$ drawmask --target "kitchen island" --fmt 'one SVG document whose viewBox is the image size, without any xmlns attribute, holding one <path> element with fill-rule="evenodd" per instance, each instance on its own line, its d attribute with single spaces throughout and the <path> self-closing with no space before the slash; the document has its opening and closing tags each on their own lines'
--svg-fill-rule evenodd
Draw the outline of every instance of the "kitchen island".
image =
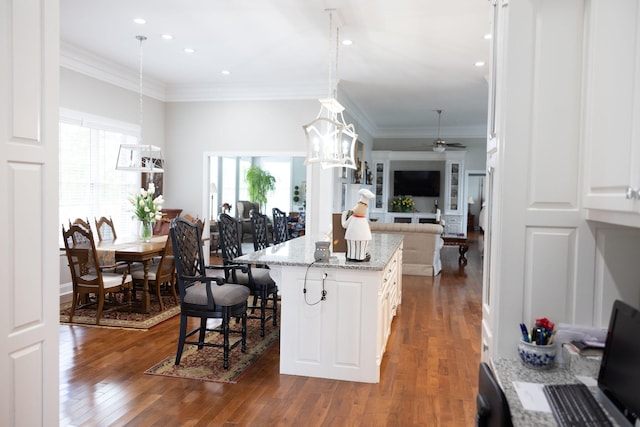
<svg viewBox="0 0 640 427">
<path fill-rule="evenodd" d="M 380 365 L 391 329 L 391 323 L 401 302 L 402 286 L 402 235 L 374 233 L 370 248 L 371 259 L 366 262 L 347 261 L 344 253 L 334 253 L 327 262 L 314 262 L 315 241 L 327 239 L 307 235 L 234 259 L 237 263 L 269 265 L 271 275 L 277 284 L 281 298 L 280 373 L 343 380 L 375 383 L 380 381 Z"/>
</svg>

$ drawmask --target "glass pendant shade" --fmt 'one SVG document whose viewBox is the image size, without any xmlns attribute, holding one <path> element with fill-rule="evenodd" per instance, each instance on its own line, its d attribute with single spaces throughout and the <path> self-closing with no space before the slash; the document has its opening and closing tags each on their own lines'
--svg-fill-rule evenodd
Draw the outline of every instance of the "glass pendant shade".
<svg viewBox="0 0 640 427">
<path fill-rule="evenodd" d="M 323 168 L 338 167 L 345 167 L 353 169 L 357 169 L 354 156 L 357 137 L 353 124 L 346 124 L 343 115 L 344 107 L 334 98 L 320 99 L 321 107 L 319 114 L 313 121 L 303 126 L 307 141 L 307 153 L 305 164 L 320 163 Z"/>
<path fill-rule="evenodd" d="M 164 161 L 161 150 L 158 146 L 139 144 L 121 144 L 119 150 L 116 166 L 116 170 L 145 172 L 152 173 L 164 173 Z M 139 116 L 140 132 L 142 136 L 143 98 L 143 88 L 142 81 L 143 77 L 142 70 L 142 44 L 148 37 L 139 35 L 135 37 L 139 42 Z"/>
<path fill-rule="evenodd" d="M 119 149 L 116 167 L 117 170 L 146 172 L 153 173 L 160 173 L 164 172 L 164 161 L 160 148 L 152 145 L 130 144 L 122 144 Z"/>
<path fill-rule="evenodd" d="M 306 136 L 307 154 L 304 164 L 320 163 L 323 168 L 342 167 L 357 169 L 354 156 L 357 137 L 354 125 L 346 123 L 343 115 L 344 107 L 337 101 L 338 63 L 339 28 L 336 28 L 335 39 L 333 29 L 333 9 L 326 9 L 329 14 L 329 94 L 327 98 L 319 99 L 321 107 L 317 117 L 309 123 L 302 126 Z M 335 62 L 330 61 L 335 54 Z"/>
</svg>

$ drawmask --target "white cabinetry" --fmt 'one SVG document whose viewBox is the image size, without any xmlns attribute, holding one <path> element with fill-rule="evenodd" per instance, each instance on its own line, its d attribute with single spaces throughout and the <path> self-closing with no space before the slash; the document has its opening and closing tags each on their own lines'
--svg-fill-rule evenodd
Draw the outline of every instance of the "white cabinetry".
<svg viewBox="0 0 640 427">
<path fill-rule="evenodd" d="M 640 187 L 640 56 L 638 11 L 639 3 L 632 1 L 623 2 L 626 7 L 612 7 L 607 2 L 596 1 L 591 4 L 591 20 L 588 33 L 589 42 L 587 51 L 585 92 L 586 98 L 585 121 L 585 181 L 586 185 L 584 202 L 588 218 L 623 225 L 640 226 L 640 203 L 638 191 Z"/>
<path fill-rule="evenodd" d="M 444 218 L 445 219 L 444 224 L 444 234 L 454 234 L 456 235 L 461 234 L 466 234 L 466 224 L 462 221 L 462 216 L 458 215 L 445 215 Z"/>
<path fill-rule="evenodd" d="M 409 213 L 389 212 L 389 201 L 392 197 L 392 192 L 389 185 L 392 171 L 393 161 L 440 162 L 444 163 L 444 192 L 440 194 L 445 222 L 445 232 L 449 234 L 461 234 L 466 235 L 466 220 L 463 202 L 464 192 L 464 165 L 465 151 L 446 151 L 442 153 L 437 153 L 430 151 L 411 152 L 373 151 L 372 156 L 374 167 L 374 187 L 373 191 L 376 197 L 374 204 L 370 208 L 370 218 L 380 221 L 389 222 L 425 223 L 434 222 L 436 216 L 431 210 L 415 213 Z"/>
<path fill-rule="evenodd" d="M 383 273 L 382 280 L 379 286 L 378 301 L 378 332 L 376 350 L 376 363 L 380 365 L 390 333 L 392 320 L 396 314 L 398 306 L 401 301 L 401 275 L 398 266 L 401 265 L 401 257 L 402 251 L 398 249 L 385 268 Z"/>
<path fill-rule="evenodd" d="M 461 160 L 446 160 L 444 213 L 445 225 L 445 234 L 461 234 L 466 235 L 466 221 L 464 221 L 463 190 L 463 178 L 464 162 Z"/>
<path fill-rule="evenodd" d="M 414 224 L 427 223 L 436 223 L 436 213 L 407 213 L 395 212 L 393 213 L 386 213 L 384 222 L 399 223 L 410 223 Z"/>
<path fill-rule="evenodd" d="M 388 203 L 388 183 L 389 181 L 387 177 L 389 161 L 381 158 L 376 158 L 375 154 L 372 155 L 374 168 L 374 188 L 375 200 L 373 205 L 371 208 L 373 211 L 386 212 Z"/>
<path fill-rule="evenodd" d="M 280 373 L 352 381 L 376 383 L 380 381 L 380 365 L 391 330 L 391 324 L 402 298 L 402 235 L 374 233 L 371 244 L 371 260 L 367 263 L 347 263 L 343 254 L 336 254 L 335 259 L 325 263 L 316 263 L 312 266 L 315 239 L 308 235 L 288 241 L 272 250 L 257 251 L 239 258 L 238 262 L 265 264 L 270 265 L 270 274 L 278 284 L 282 298 L 280 342 Z"/>
</svg>

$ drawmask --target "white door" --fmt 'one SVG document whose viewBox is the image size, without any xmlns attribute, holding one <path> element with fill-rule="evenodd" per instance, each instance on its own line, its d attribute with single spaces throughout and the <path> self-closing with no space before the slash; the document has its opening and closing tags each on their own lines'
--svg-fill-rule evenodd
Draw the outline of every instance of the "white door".
<svg viewBox="0 0 640 427">
<path fill-rule="evenodd" d="M 59 4 L 57 0 L 0 0 L 0 109 L 0 224 L 2 237 L 0 247 L 0 329 L 0 347 L 3 359 L 0 365 L 0 426 L 26 426 L 59 425 L 58 391 L 59 264 L 58 249 L 58 134 L 59 48 Z"/>
</svg>

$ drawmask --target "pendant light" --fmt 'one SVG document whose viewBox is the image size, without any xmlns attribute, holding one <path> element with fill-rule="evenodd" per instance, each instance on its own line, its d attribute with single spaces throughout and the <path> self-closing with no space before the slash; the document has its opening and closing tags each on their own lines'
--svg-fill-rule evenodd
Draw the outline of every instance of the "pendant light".
<svg viewBox="0 0 640 427">
<path fill-rule="evenodd" d="M 136 171 L 152 173 L 164 173 L 164 162 L 161 149 L 156 146 L 141 143 L 139 144 L 121 144 L 119 150 L 116 167 L 117 170 Z M 142 44 L 148 37 L 139 35 L 135 37 L 140 42 L 139 55 L 139 112 L 140 142 L 142 142 L 143 96 L 142 81 Z"/>
<path fill-rule="evenodd" d="M 357 169 L 356 163 L 354 158 L 357 135 L 353 124 L 346 124 L 343 114 L 345 108 L 337 101 L 339 27 L 335 32 L 335 43 L 333 43 L 334 32 L 333 27 L 333 9 L 326 9 L 329 13 L 329 93 L 327 98 L 319 99 L 321 106 L 318 116 L 311 122 L 303 126 L 307 142 L 307 155 L 304 164 L 320 163 L 323 168 L 336 167 L 342 167 Z M 335 45 L 335 63 L 332 63 L 333 51 Z M 333 72 L 335 68 L 335 82 Z"/>
</svg>

